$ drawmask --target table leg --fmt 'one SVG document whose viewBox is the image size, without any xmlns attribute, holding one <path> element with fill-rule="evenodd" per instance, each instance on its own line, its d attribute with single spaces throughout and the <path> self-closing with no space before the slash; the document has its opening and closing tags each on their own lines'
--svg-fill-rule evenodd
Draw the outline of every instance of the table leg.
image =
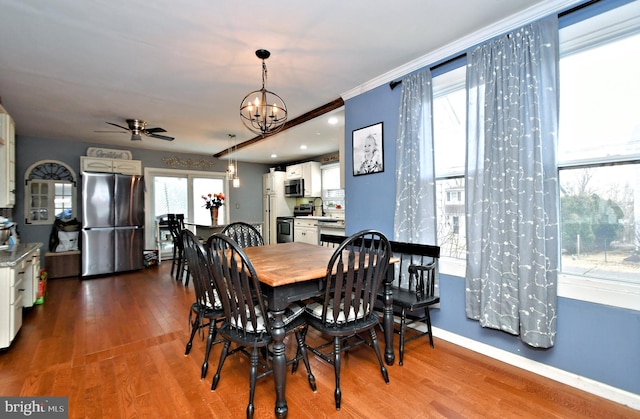
<svg viewBox="0 0 640 419">
<path fill-rule="evenodd" d="M 384 352 L 384 358 L 388 365 L 392 365 L 396 358 L 395 354 L 393 352 L 393 293 L 391 289 L 390 283 L 386 282 L 384 284 L 384 312 L 382 319 L 382 323 L 384 327 L 384 341 L 385 345 Z"/>
<path fill-rule="evenodd" d="M 275 415 L 279 418 L 285 418 L 288 412 L 288 408 L 285 395 L 286 383 L 286 363 L 284 337 L 285 337 L 285 331 L 283 319 L 284 310 L 272 312 L 273 316 L 272 335 L 273 343 L 272 347 L 273 355 L 273 373 L 275 386 L 276 398 Z"/>
<path fill-rule="evenodd" d="M 383 323 L 385 338 L 385 362 L 390 366 L 394 364 L 395 356 L 393 346 L 394 329 L 393 306 L 393 299 L 391 287 L 394 273 L 394 263 L 388 268 L 386 281 L 384 283 L 384 300 L 383 319 Z"/>
</svg>

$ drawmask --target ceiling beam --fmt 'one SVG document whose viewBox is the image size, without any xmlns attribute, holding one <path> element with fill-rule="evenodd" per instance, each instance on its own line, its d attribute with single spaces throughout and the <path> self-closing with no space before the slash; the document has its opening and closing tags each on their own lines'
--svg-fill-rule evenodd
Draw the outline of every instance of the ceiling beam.
<svg viewBox="0 0 640 419">
<path fill-rule="evenodd" d="M 341 107 L 344 105 L 344 101 L 341 97 L 312 110 L 300 116 L 286 122 L 283 127 L 278 133 L 303 123 L 332 111 Z M 221 151 L 213 155 L 213 157 L 219 158 L 238 150 L 256 143 L 270 138 L 270 136 L 257 136 L 253 138 L 241 143 L 236 146 Z"/>
</svg>

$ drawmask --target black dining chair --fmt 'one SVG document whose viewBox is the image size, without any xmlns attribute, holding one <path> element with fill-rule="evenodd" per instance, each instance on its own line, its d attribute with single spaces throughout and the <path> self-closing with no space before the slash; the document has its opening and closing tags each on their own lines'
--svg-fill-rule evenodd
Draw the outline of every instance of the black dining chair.
<svg viewBox="0 0 640 419">
<path fill-rule="evenodd" d="M 251 262 L 240 246 L 231 238 L 221 233 L 216 233 L 207 239 L 207 249 L 209 264 L 218 289 L 225 315 L 225 319 L 218 330 L 224 341 L 217 370 L 213 378 L 211 390 L 215 390 L 219 382 L 222 368 L 228 355 L 238 352 L 248 355 L 251 361 L 249 401 L 246 412 L 248 419 L 254 416 L 254 396 L 256 380 L 272 373 L 273 370 L 268 349 L 272 341 L 272 320 L 262 295 L 259 279 Z M 287 361 L 287 365 L 296 364 L 302 359 L 307 370 L 309 384 L 312 390 L 316 391 L 315 378 L 310 369 L 305 343 L 307 325 L 303 313 L 304 309 L 303 305 L 293 303 L 284 313 L 285 334 L 295 333 L 300 354 Z M 258 357 L 261 349 L 267 349 L 265 360 Z M 236 347 L 229 351 L 232 342 Z"/>
<path fill-rule="evenodd" d="M 239 246 L 243 248 L 245 247 L 260 246 L 264 245 L 264 241 L 262 236 L 258 230 L 253 226 L 244 222 L 235 222 L 226 226 L 222 231 L 222 233 L 233 239 Z"/>
<path fill-rule="evenodd" d="M 189 281 L 189 269 L 186 260 L 181 236 L 181 232 L 185 229 L 184 220 L 184 214 L 167 214 L 167 217 L 169 229 L 172 236 L 173 244 L 173 254 L 171 270 L 170 272 L 172 276 L 175 275 L 175 280 L 183 281 L 183 275 L 185 285 L 188 285 Z"/>
<path fill-rule="evenodd" d="M 189 322 L 191 329 L 190 338 L 186 346 L 185 355 L 190 353 L 194 337 L 199 330 L 209 327 L 204 359 L 201 370 L 201 379 L 205 379 L 208 368 L 208 361 L 211 349 L 214 343 L 219 343 L 223 340 L 215 341 L 219 324 L 224 319 L 224 312 L 215 283 L 208 265 L 207 255 L 198 238 L 189 229 L 182 229 L 181 236 L 186 260 L 189 265 L 195 291 L 196 300 L 191 306 L 189 314 Z"/>
<path fill-rule="evenodd" d="M 399 334 L 399 365 L 403 365 L 404 358 L 405 344 L 421 337 L 429 336 L 430 347 L 434 347 L 430 314 L 430 308 L 439 303 L 440 299 L 435 290 L 438 272 L 438 262 L 441 247 L 430 245 L 391 241 L 392 255 L 400 260 L 394 266 L 394 277 L 391 287 L 394 313 L 400 318 L 400 324 L 398 328 L 394 328 L 394 332 Z M 426 331 L 413 334 L 410 338 L 406 338 L 407 327 L 419 325 L 417 324 L 422 323 L 426 326 Z M 379 301 L 384 301 L 384 296 L 381 291 L 378 296 Z"/>
<path fill-rule="evenodd" d="M 340 244 L 335 250 L 329 262 L 323 283 L 324 295 L 322 301 L 308 304 L 305 311 L 308 323 L 324 335 L 332 337 L 332 341 L 310 349 L 318 356 L 334 366 L 335 378 L 335 390 L 334 394 L 336 409 L 340 410 L 341 404 L 340 371 L 341 367 L 341 353 L 367 341 L 358 334 L 369 332 L 371 345 L 375 351 L 384 381 L 389 382 L 388 373 L 382 359 L 375 328 L 379 325 L 379 316 L 374 309 L 379 288 L 386 276 L 391 253 L 390 243 L 382 233 L 374 230 L 365 230 L 351 236 Z M 330 347 L 333 343 L 331 352 L 327 352 L 325 348 Z"/>
<path fill-rule="evenodd" d="M 321 234 L 320 237 L 319 244 L 322 246 L 334 248 L 340 245 L 343 241 L 347 239 L 347 237 L 343 236 L 328 234 Z"/>
</svg>

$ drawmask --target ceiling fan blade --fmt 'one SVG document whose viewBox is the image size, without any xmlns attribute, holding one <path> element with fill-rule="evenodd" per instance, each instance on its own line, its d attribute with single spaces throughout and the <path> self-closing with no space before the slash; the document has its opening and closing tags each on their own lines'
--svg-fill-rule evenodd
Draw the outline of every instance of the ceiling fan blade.
<svg viewBox="0 0 640 419">
<path fill-rule="evenodd" d="M 133 134 L 133 132 L 130 140 L 133 141 L 142 141 L 142 138 L 140 134 Z"/>
<path fill-rule="evenodd" d="M 144 129 L 145 133 L 154 134 L 156 133 L 167 132 L 165 129 L 158 127 L 154 128 Z"/>
<path fill-rule="evenodd" d="M 108 122 L 106 122 L 106 123 L 117 127 L 125 130 L 126 131 L 130 131 L 130 129 L 114 123 Z"/>
<path fill-rule="evenodd" d="M 174 139 L 174 137 L 165 136 L 163 135 L 154 134 L 150 133 L 152 134 L 146 134 L 150 137 L 159 139 L 167 141 L 173 141 Z"/>
</svg>

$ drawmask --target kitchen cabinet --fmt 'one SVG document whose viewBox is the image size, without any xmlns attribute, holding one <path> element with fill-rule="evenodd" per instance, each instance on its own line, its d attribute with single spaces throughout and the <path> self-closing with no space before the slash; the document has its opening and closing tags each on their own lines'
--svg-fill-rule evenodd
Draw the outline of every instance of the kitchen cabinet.
<svg viewBox="0 0 640 419">
<path fill-rule="evenodd" d="M 24 277 L 24 292 L 23 299 L 24 307 L 33 307 L 34 304 L 38 297 L 39 276 L 40 266 L 40 249 L 36 249 L 23 259 L 22 270 Z"/>
<path fill-rule="evenodd" d="M 133 175 L 141 175 L 142 173 L 141 161 L 137 160 L 115 159 L 92 157 L 81 156 L 81 168 L 83 172 L 114 173 Z"/>
<path fill-rule="evenodd" d="M 321 164 L 318 162 L 307 162 L 302 164 L 302 177 L 304 180 L 304 197 L 320 197 L 322 189 L 321 178 Z"/>
<path fill-rule="evenodd" d="M 289 166 L 286 167 L 286 180 L 295 179 L 304 179 L 304 197 L 321 197 L 322 183 L 321 166 L 320 162 L 310 161 L 309 162 L 301 163 Z"/>
<path fill-rule="evenodd" d="M 0 208 L 12 208 L 15 204 L 15 123 L 11 117 L 1 105 L 0 108 Z"/>
<path fill-rule="evenodd" d="M 319 244 L 318 221 L 313 219 L 296 218 L 294 221 L 294 242 L 302 242 L 312 244 Z"/>
<path fill-rule="evenodd" d="M 302 164 L 294 164 L 296 165 L 291 165 L 286 167 L 286 178 L 287 180 L 296 179 L 300 179 L 303 177 L 302 170 Z"/>
<path fill-rule="evenodd" d="M 15 245 L 13 250 L 3 251 L 0 255 L 0 348 L 6 348 L 11 344 L 22 325 L 22 317 L 23 307 L 31 307 L 37 298 L 40 251 L 41 243 Z"/>
</svg>

